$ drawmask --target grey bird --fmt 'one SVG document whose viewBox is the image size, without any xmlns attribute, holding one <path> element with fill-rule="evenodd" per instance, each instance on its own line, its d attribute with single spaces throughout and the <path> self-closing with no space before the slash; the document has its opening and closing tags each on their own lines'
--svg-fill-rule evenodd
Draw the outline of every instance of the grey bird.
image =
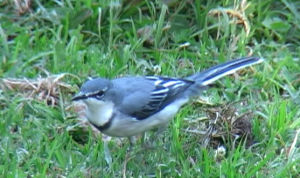
<svg viewBox="0 0 300 178">
<path fill-rule="evenodd" d="M 82 85 L 79 93 L 72 98 L 73 101 L 81 100 L 87 105 L 87 117 L 90 123 L 106 135 L 118 137 L 131 137 L 155 128 L 163 128 L 167 126 L 169 121 L 174 117 L 181 107 L 195 97 L 199 96 L 204 89 L 210 84 L 222 77 L 231 74 L 240 69 L 256 64 L 260 63 L 264 60 L 259 57 L 246 57 L 229 61 L 225 63 L 217 65 L 213 67 L 185 78 L 177 78 L 154 76 L 147 76 L 125 77 L 118 78 L 111 80 L 103 78 L 97 78 L 89 80 Z"/>
</svg>

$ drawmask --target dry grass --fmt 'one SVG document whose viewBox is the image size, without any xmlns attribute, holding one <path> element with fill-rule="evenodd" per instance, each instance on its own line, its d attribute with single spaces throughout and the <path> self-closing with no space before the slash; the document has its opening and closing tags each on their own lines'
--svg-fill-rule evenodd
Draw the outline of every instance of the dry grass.
<svg viewBox="0 0 300 178">
<path fill-rule="evenodd" d="M 31 7 L 31 0 L 22 0 L 24 1 L 20 0 L 14 0 L 15 7 L 18 14 L 21 15 L 29 11 Z"/>
<path fill-rule="evenodd" d="M 74 89 L 71 85 L 64 82 L 62 80 L 68 76 L 72 77 L 77 78 L 76 76 L 69 74 L 60 74 L 58 75 L 50 75 L 44 78 L 40 77 L 39 77 L 35 79 L 29 79 L 23 78 L 25 79 L 6 78 L 2 79 L 0 83 L 0 88 L 5 91 L 9 91 L 8 90 L 17 92 L 27 98 L 34 99 L 36 99 L 40 101 L 45 101 L 48 105 L 53 106 L 57 104 L 59 99 L 60 92 L 73 93 Z"/>
<path fill-rule="evenodd" d="M 242 139 L 246 139 L 246 145 L 249 146 L 253 143 L 252 128 L 251 120 L 253 116 L 251 112 L 245 113 L 239 113 L 236 108 L 235 103 L 231 103 L 224 106 L 208 108 L 206 111 L 209 118 L 209 122 L 207 132 L 204 138 L 204 143 L 212 146 L 216 148 L 224 143 L 233 143 L 237 142 Z"/>
<path fill-rule="evenodd" d="M 242 0 L 240 4 L 233 9 L 227 8 L 223 8 L 213 9 L 209 11 L 208 15 L 217 16 L 219 17 L 220 16 L 223 14 L 226 14 L 233 18 L 233 22 L 232 20 L 231 23 L 240 24 L 242 24 L 244 29 L 246 33 L 246 36 L 249 36 L 251 27 L 248 19 L 246 15 L 245 16 L 245 11 L 249 6 L 249 2 L 248 4 L 246 0 Z"/>
</svg>

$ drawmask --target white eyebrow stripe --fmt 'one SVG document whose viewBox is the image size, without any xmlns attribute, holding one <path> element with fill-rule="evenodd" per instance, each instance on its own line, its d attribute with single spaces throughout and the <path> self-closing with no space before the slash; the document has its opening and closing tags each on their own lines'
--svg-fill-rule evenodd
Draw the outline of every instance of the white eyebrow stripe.
<svg viewBox="0 0 300 178">
<path fill-rule="evenodd" d="M 89 97 L 90 96 L 94 95 L 100 92 L 101 91 L 103 90 L 99 90 L 97 91 L 91 92 L 84 94 Z"/>
</svg>

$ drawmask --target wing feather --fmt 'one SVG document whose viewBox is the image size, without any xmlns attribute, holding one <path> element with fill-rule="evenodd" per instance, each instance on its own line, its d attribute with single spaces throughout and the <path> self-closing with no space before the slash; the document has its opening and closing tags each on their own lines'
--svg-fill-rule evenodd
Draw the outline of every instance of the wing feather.
<svg viewBox="0 0 300 178">
<path fill-rule="evenodd" d="M 177 96 L 181 94 L 185 90 L 195 82 L 187 80 L 182 79 L 178 79 L 162 77 L 156 77 L 150 76 L 152 77 L 146 77 L 146 79 L 152 81 L 154 86 L 155 84 L 154 90 L 151 91 L 150 95 L 149 100 L 146 105 L 142 106 L 141 109 L 132 113 L 132 116 L 136 117 L 138 120 L 142 120 L 148 118 L 149 116 L 158 112 L 173 101 L 177 99 Z"/>
</svg>

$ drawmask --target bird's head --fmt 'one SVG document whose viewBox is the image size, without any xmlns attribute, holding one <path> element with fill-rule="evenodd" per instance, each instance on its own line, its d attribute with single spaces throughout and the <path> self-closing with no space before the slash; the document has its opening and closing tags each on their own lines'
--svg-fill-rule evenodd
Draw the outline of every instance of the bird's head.
<svg viewBox="0 0 300 178">
<path fill-rule="evenodd" d="M 112 85 L 110 80 L 102 78 L 94 78 L 96 79 L 92 79 L 85 82 L 82 86 L 79 93 L 76 94 L 72 99 L 72 101 L 77 101 L 81 100 L 85 102 L 86 102 L 89 100 L 94 100 L 103 101 L 106 92 L 111 86 Z"/>
</svg>

